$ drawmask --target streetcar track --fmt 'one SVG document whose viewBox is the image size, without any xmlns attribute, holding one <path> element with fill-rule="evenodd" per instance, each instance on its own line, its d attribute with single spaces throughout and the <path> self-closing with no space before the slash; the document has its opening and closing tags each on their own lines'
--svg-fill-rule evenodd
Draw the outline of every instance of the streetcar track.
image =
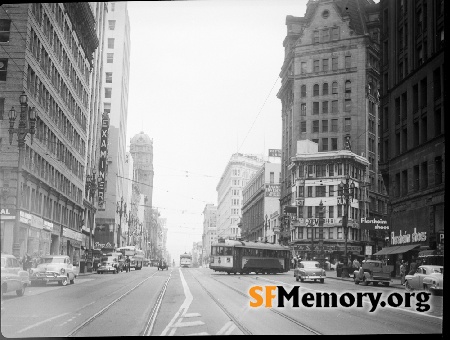
<svg viewBox="0 0 450 340">
<path fill-rule="evenodd" d="M 268 309 L 274 313 L 295 324 L 300 327 L 305 329 L 315 335 L 322 335 L 322 333 L 304 324 L 299 321 L 294 319 L 286 314 L 282 312 L 272 308 Z M 210 276 L 212 279 L 218 282 L 232 290 L 245 297 L 248 298 L 248 295 L 225 283 L 216 279 L 216 278 Z"/>
<path fill-rule="evenodd" d="M 192 275 L 192 276 L 199 284 L 202 288 L 208 295 L 222 310 L 234 323 L 245 335 L 253 335 L 250 330 L 247 329 L 243 324 L 238 321 L 236 317 L 227 310 L 225 306 L 212 295 L 197 278 L 196 276 Z"/>
<path fill-rule="evenodd" d="M 154 324 L 162 302 L 163 297 L 164 297 L 167 286 L 171 278 L 171 276 L 173 271 L 172 269 L 168 278 L 164 284 L 158 296 L 156 303 L 153 308 L 146 326 L 143 333 L 143 336 L 151 336 L 151 334 L 153 330 Z"/>
<path fill-rule="evenodd" d="M 78 332 L 83 328 L 85 327 L 95 319 L 100 316 L 123 298 L 129 294 L 144 283 L 145 282 L 154 276 L 158 272 L 154 272 L 153 274 L 149 276 L 127 291 L 118 298 L 115 299 L 106 306 L 104 307 L 98 312 L 86 320 L 78 326 L 67 335 L 64 337 L 70 337 L 77 333 Z M 116 292 L 123 288 L 124 287 L 120 287 Z"/>
</svg>

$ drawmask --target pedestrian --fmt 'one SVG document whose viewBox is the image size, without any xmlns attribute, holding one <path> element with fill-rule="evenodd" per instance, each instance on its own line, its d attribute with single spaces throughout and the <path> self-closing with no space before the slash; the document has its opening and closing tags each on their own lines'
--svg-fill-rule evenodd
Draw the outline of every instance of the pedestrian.
<svg viewBox="0 0 450 340">
<path fill-rule="evenodd" d="M 416 271 L 418 266 L 415 258 L 412 258 L 412 260 L 410 266 L 408 275 L 414 275 Z"/>
<path fill-rule="evenodd" d="M 403 260 L 400 266 L 400 269 L 401 283 L 403 286 L 405 283 L 406 268 L 406 264 Z"/>
<path fill-rule="evenodd" d="M 358 260 L 357 259 L 356 257 L 353 262 L 353 267 L 355 270 L 359 270 L 360 266 L 360 264 Z"/>
<path fill-rule="evenodd" d="M 126 257 L 126 272 L 130 272 L 130 259 L 128 254 Z"/>
</svg>

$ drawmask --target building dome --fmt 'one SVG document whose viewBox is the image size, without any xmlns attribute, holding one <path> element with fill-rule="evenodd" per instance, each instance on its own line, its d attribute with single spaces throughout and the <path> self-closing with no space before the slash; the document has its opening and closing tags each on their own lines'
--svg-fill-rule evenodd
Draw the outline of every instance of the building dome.
<svg viewBox="0 0 450 340">
<path fill-rule="evenodd" d="M 152 144 L 152 140 L 148 135 L 141 131 L 138 135 L 137 133 L 133 138 L 131 138 L 130 144 Z"/>
</svg>

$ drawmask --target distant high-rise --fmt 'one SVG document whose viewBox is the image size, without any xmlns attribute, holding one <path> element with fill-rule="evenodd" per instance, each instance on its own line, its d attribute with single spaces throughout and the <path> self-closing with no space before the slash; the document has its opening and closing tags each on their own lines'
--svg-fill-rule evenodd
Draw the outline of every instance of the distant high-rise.
<svg viewBox="0 0 450 340">
<path fill-rule="evenodd" d="M 203 224 L 202 242 L 203 250 L 203 264 L 207 264 L 209 261 L 210 252 L 211 248 L 211 244 L 217 240 L 217 207 L 213 204 L 206 204 L 203 213 L 203 219 L 204 217 Z"/>
<path fill-rule="evenodd" d="M 241 210 L 243 197 L 242 194 L 242 189 L 253 175 L 259 170 L 264 161 L 256 156 L 252 155 L 247 155 L 240 153 L 234 153 L 231 157 L 216 188 L 218 196 L 217 215 L 217 237 L 235 239 L 240 237 L 241 231 L 239 225 L 242 214 Z"/>
<path fill-rule="evenodd" d="M 96 218 L 96 224 L 99 228 L 94 237 L 103 244 L 107 241 L 114 247 L 119 247 L 127 240 L 123 233 L 123 227 L 125 223 L 125 218 L 116 213 L 118 203 L 122 197 L 127 200 L 124 188 L 127 184 L 125 176 L 126 142 L 128 107 L 129 74 L 130 64 L 130 24 L 127 7 L 127 2 L 109 2 L 106 18 L 106 25 L 104 41 L 103 66 L 103 73 L 102 78 L 103 88 L 102 99 L 103 111 L 109 115 L 109 127 L 106 183 L 104 197 L 105 206 L 99 209 Z"/>
</svg>

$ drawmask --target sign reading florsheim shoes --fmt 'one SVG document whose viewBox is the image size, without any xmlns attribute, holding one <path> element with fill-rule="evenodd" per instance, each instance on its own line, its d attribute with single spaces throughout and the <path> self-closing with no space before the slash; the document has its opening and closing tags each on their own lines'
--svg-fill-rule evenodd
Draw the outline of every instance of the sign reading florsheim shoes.
<svg viewBox="0 0 450 340">
<path fill-rule="evenodd" d="M 390 224 L 388 219 L 386 218 L 369 218 L 363 217 L 362 216 L 360 226 L 361 224 L 361 229 L 370 230 L 390 230 Z"/>
</svg>

